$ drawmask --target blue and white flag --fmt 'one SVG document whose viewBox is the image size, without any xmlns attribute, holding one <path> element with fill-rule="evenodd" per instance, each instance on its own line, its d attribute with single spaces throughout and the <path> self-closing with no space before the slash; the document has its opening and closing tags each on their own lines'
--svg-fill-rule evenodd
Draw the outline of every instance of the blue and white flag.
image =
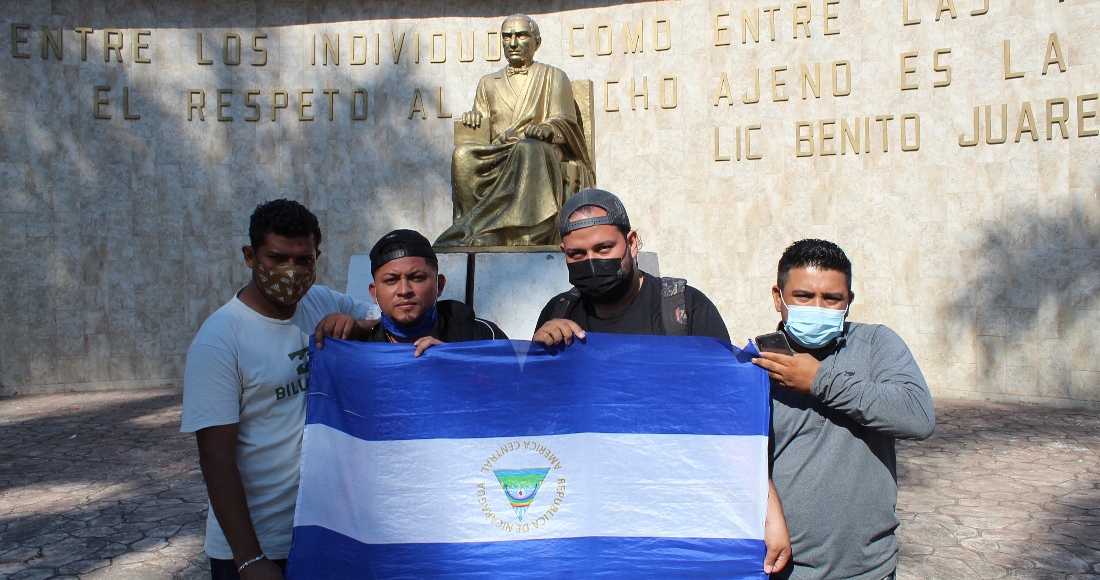
<svg viewBox="0 0 1100 580">
<path fill-rule="evenodd" d="M 349 343 L 328 338 L 322 351 L 311 350 L 310 384 L 299 493 L 288 573 L 290 579 L 337 578 L 763 578 L 770 402 L 767 375 L 731 344 L 708 338 L 605 335 L 589 333 L 585 342 L 553 349 L 522 341 L 482 341 L 435 346 L 414 359 L 411 345 Z"/>
</svg>

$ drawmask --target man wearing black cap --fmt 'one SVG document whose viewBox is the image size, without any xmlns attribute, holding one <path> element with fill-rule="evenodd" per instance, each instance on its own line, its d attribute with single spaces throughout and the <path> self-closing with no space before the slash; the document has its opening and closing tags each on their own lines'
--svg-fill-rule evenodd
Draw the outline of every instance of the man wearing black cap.
<svg viewBox="0 0 1100 580">
<path fill-rule="evenodd" d="M 573 335 L 584 338 L 584 331 L 624 334 L 708 336 L 728 341 L 729 335 L 719 311 L 704 294 L 681 279 L 655 277 L 638 269 L 637 260 L 639 241 L 637 232 L 631 229 L 625 208 L 615 195 L 601 189 L 585 189 L 567 200 L 563 206 L 558 227 L 562 242 L 559 247 L 565 255 L 570 281 L 574 289 L 553 298 L 542 311 L 533 340 L 548 345 L 560 343 L 571 344 Z"/>
<path fill-rule="evenodd" d="M 381 323 L 369 329 L 333 314 L 329 319 L 333 326 L 340 329 L 322 332 L 328 335 L 346 339 L 375 342 L 412 343 L 416 346 L 413 356 L 419 356 L 429 347 L 441 343 L 499 339 L 507 339 L 505 333 L 493 322 L 476 317 L 472 308 L 461 302 L 450 300 L 438 301 L 446 283 L 446 277 L 439 273 L 438 261 L 430 242 L 417 231 L 400 229 L 386 234 L 375 245 L 369 254 L 374 282 L 370 284 L 369 291 L 381 310 Z"/>
<path fill-rule="evenodd" d="M 583 340 L 586 331 L 619 334 L 706 336 L 729 341 L 728 331 L 718 310 L 704 294 L 681 279 L 656 277 L 637 269 L 639 239 L 620 200 L 612 193 L 598 189 L 585 189 L 568 199 L 563 206 L 559 219 L 560 249 L 565 255 L 572 290 L 554 297 L 542 310 L 533 339 L 546 345 L 571 344 L 574 336 Z M 763 568 L 766 573 L 779 572 L 790 557 L 790 541 L 778 496 L 770 485 L 764 538 L 767 549 Z"/>
</svg>

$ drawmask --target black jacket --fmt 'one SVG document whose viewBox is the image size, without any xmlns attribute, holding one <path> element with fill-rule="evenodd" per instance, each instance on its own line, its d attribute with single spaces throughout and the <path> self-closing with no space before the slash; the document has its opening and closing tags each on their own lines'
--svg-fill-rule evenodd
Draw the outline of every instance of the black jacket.
<svg viewBox="0 0 1100 580">
<path fill-rule="evenodd" d="M 451 300 L 443 300 L 436 303 L 437 314 L 439 321 L 439 331 L 436 337 L 441 341 L 446 343 L 482 340 L 504 339 L 508 338 L 502 330 L 493 322 L 476 317 L 474 310 L 462 302 Z M 370 342 L 389 342 L 382 324 L 378 324 L 371 331 L 365 341 Z"/>
</svg>

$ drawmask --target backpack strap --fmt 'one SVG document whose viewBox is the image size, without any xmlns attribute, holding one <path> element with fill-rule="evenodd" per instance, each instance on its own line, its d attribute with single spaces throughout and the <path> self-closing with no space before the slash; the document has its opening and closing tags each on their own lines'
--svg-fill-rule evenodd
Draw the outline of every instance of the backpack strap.
<svg viewBox="0 0 1100 580">
<path fill-rule="evenodd" d="M 669 336 L 688 336 L 690 328 L 686 303 L 686 279 L 662 277 L 662 320 L 665 330 L 665 334 Z"/>
<path fill-rule="evenodd" d="M 574 309 L 579 302 L 581 297 L 580 292 L 574 287 L 568 291 L 560 294 L 555 299 L 554 307 L 552 311 L 551 319 L 568 319 Z"/>
</svg>

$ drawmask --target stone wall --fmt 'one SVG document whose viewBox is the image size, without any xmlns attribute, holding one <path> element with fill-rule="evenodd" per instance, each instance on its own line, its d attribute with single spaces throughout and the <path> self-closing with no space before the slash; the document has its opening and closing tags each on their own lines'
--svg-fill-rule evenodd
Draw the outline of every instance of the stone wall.
<svg viewBox="0 0 1100 580">
<path fill-rule="evenodd" d="M 594 82 L 597 178 L 601 186 L 621 194 L 648 250 L 660 253 L 663 274 L 684 276 L 716 301 L 737 343 L 776 324 L 769 296 L 780 251 L 795 239 L 814 235 L 839 242 L 855 263 L 853 320 L 888 323 L 910 343 L 936 394 L 1100 408 L 1100 301 L 1100 143 L 1097 93 L 1100 89 L 1100 1 L 1090 0 L 975 0 L 752 1 L 451 3 L 435 1 L 333 2 L 92 2 L 27 0 L 0 4 L 0 266 L 8 278 L 0 309 L 0 394 L 166 384 L 180 380 L 186 348 L 201 322 L 248 280 L 240 254 L 251 209 L 262 200 L 288 196 L 302 201 L 319 215 L 324 232 L 320 282 L 343 290 L 349 259 L 393 227 L 416 227 L 433 238 L 450 224 L 449 162 L 454 116 L 469 108 L 478 78 L 504 65 L 485 45 L 506 14 L 520 9 L 534 15 L 544 40 L 537 59 Z M 60 60 L 42 27 L 61 37 Z"/>
</svg>

